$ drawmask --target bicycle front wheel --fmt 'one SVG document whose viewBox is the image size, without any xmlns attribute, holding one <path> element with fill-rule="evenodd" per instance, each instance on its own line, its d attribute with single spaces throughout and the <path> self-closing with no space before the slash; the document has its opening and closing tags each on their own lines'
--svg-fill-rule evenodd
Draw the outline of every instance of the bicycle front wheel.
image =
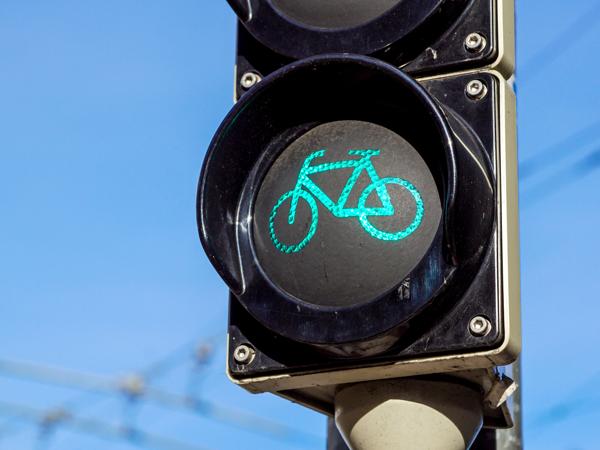
<svg viewBox="0 0 600 450">
<path fill-rule="evenodd" d="M 375 238 L 386 241 L 399 241 L 406 238 L 415 232 L 422 222 L 424 215 L 424 203 L 419 192 L 413 184 L 401 178 L 390 177 L 381 179 L 365 188 L 358 202 L 359 208 L 363 209 L 367 209 L 365 203 L 374 190 L 386 185 L 399 185 L 410 193 L 415 203 L 415 215 L 411 223 L 405 228 L 396 232 L 381 231 L 368 221 L 371 216 L 362 213 L 359 217 L 359 221 L 366 232 Z"/>
<path fill-rule="evenodd" d="M 302 250 L 310 241 L 316 232 L 318 221 L 318 208 L 315 199 L 307 192 L 301 190 L 299 193 L 299 199 L 303 199 L 307 203 L 311 216 L 306 235 L 302 238 L 298 244 L 286 244 L 281 241 L 277 234 L 276 227 L 281 227 L 282 223 L 288 226 L 295 226 L 288 219 L 289 211 L 291 207 L 291 201 L 294 191 L 290 191 L 282 195 L 274 206 L 269 219 L 269 228 L 271 240 L 276 248 L 283 253 L 296 253 Z M 285 218 L 279 221 L 275 220 L 281 213 Z M 294 215 L 297 216 L 298 206 Z M 288 208 L 283 206 L 289 204 Z M 297 220 L 292 221 L 297 223 Z"/>
</svg>

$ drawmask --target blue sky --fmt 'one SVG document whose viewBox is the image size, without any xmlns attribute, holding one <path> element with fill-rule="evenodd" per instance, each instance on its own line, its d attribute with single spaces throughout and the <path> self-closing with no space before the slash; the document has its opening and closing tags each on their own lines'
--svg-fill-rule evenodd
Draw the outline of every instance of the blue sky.
<svg viewBox="0 0 600 450">
<path fill-rule="evenodd" d="M 3 0 L 0 11 L 0 361 L 28 361 L 112 378 L 137 371 L 195 339 L 214 337 L 215 354 L 199 377 L 192 378 L 185 346 L 171 370 L 156 379 L 156 386 L 174 393 L 193 392 L 186 386 L 198 378 L 202 383 L 192 391 L 224 407 L 244 410 L 265 418 L 291 424 L 312 434 L 279 439 L 149 403 L 136 407 L 117 397 L 26 381 L 0 374 L 0 449 L 131 449 L 130 445 L 61 428 L 42 439 L 38 428 L 7 414 L 5 402 L 43 409 L 69 401 L 77 406 L 77 415 L 119 424 L 128 416 L 134 425 L 154 433 L 213 449 L 266 449 L 323 448 L 324 418 L 269 395 L 253 396 L 229 384 L 224 374 L 224 336 L 226 320 L 226 289 L 206 259 L 197 240 L 195 225 L 195 186 L 206 146 L 231 105 L 235 34 L 235 20 L 224 1 L 156 1 L 106 0 L 102 2 Z M 600 420 L 600 363 L 598 359 L 600 270 L 598 262 L 600 214 L 600 126 L 600 64 L 593 58 L 600 45 L 600 5 L 597 0 L 521 0 L 518 5 L 519 117 L 520 161 L 529 170 L 521 181 L 522 282 L 524 330 L 524 404 L 527 449 L 600 449 L 600 440 L 594 427 Z"/>
</svg>

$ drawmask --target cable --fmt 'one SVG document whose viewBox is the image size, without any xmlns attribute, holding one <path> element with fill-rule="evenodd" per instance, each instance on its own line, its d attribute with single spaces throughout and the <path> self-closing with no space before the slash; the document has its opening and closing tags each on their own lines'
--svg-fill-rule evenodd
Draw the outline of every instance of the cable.
<svg viewBox="0 0 600 450">
<path fill-rule="evenodd" d="M 598 120 L 569 135 L 569 136 L 537 153 L 519 164 L 519 180 L 524 181 L 551 165 L 561 161 L 573 154 L 575 150 L 600 138 L 600 120 Z"/>
<path fill-rule="evenodd" d="M 528 60 L 522 64 L 519 70 L 519 83 L 527 81 L 539 73 L 543 67 L 552 62 L 562 53 L 566 51 L 585 35 L 586 31 L 597 29 L 594 25 L 600 20 L 600 3 L 596 2 L 590 10 L 585 12 L 576 19 L 573 23 L 560 33 L 544 47 Z M 590 55 L 594 51 L 590 49 Z M 521 72 L 524 76 L 520 76 Z"/>
<path fill-rule="evenodd" d="M 82 373 L 28 363 L 0 360 L 0 373 L 8 376 L 55 385 L 64 386 L 87 391 L 112 395 L 119 395 L 144 401 L 148 401 L 160 406 L 198 414 L 223 423 L 245 429 L 254 432 L 265 434 L 278 439 L 298 438 L 311 440 L 320 439 L 318 436 L 242 411 L 224 407 L 206 400 L 183 396 L 148 386 L 140 375 L 132 375 L 116 380 L 95 375 Z"/>
<path fill-rule="evenodd" d="M 545 429 L 549 426 L 565 420 L 574 415 L 579 414 L 598 411 L 598 397 L 590 396 L 590 392 L 594 392 L 600 380 L 600 371 L 581 384 L 567 396 L 568 399 L 555 404 L 536 415 L 530 426 L 532 430 Z"/>
<path fill-rule="evenodd" d="M 191 357 L 193 352 L 194 346 L 196 345 L 196 341 L 190 341 L 169 353 L 162 358 L 156 361 L 143 370 L 139 372 L 145 379 L 156 378 L 164 375 L 174 368 L 186 357 Z"/>
<path fill-rule="evenodd" d="M 10 415 L 31 423 L 39 424 L 44 429 L 49 430 L 58 425 L 64 426 L 81 432 L 99 437 L 126 441 L 132 445 L 153 448 L 157 450 L 207 450 L 206 448 L 147 432 L 140 429 L 115 426 L 105 422 L 96 420 L 79 418 L 72 415 L 67 411 L 58 409 L 48 411 L 44 411 L 26 406 L 5 402 L 0 402 L 0 413 Z"/>
<path fill-rule="evenodd" d="M 218 345 L 222 339 L 224 333 L 216 333 L 208 338 L 200 340 L 195 339 L 179 346 L 161 358 L 147 366 L 148 367 L 138 372 L 147 380 L 163 376 L 175 367 L 186 357 L 193 357 L 198 362 L 203 363 L 213 354 L 214 350 Z"/>
<path fill-rule="evenodd" d="M 551 176 L 542 182 L 524 192 L 524 208 L 530 205 L 568 185 L 580 180 L 587 175 L 600 167 L 600 147 L 590 153 L 585 155 L 569 166 L 565 169 L 561 169 L 558 173 Z"/>
<path fill-rule="evenodd" d="M 208 345 L 211 352 L 213 348 L 212 342 L 216 339 L 216 335 L 206 340 L 206 339 L 190 341 L 149 364 L 144 369 L 140 370 L 146 381 L 155 380 L 163 375 L 177 364 L 182 355 L 184 349 L 189 351 L 188 356 L 192 356 L 192 349 L 195 343 L 198 348 L 196 358 L 207 358 L 211 355 L 205 353 Z M 53 408 L 67 410 L 74 412 L 98 403 L 106 398 L 99 399 L 96 397 L 90 399 L 90 395 L 97 395 L 98 391 L 93 391 L 77 395 Z M 11 418 L 9 418 L 0 425 L 0 439 L 17 434 L 24 429 L 13 426 Z M 204 350 L 204 354 L 200 353 Z"/>
</svg>

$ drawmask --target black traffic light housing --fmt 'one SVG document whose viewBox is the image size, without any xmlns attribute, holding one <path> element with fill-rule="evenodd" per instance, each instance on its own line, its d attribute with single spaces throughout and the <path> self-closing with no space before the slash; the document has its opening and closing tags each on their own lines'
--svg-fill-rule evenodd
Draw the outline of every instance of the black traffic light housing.
<svg viewBox="0 0 600 450">
<path fill-rule="evenodd" d="M 483 67 L 494 68 L 508 78 L 513 74 L 515 61 L 514 44 L 514 0 L 341 0 L 331 1 L 313 0 L 300 2 L 295 0 L 228 0 L 240 18 L 238 29 L 237 76 L 238 87 L 244 73 L 253 72 L 264 76 L 294 60 L 327 53 L 354 53 L 373 56 L 401 68 L 412 76 L 423 76 Z"/>
<path fill-rule="evenodd" d="M 207 255 L 230 289 L 228 374 L 235 382 L 254 392 L 272 391 L 330 413 L 332 389 L 339 384 L 385 378 L 494 367 L 514 361 L 520 346 L 515 120 L 515 97 L 506 79 L 512 75 L 514 60 L 513 1 L 504 0 L 470 0 L 293 2 L 286 0 L 229 0 L 240 18 L 236 67 L 237 103 L 223 122 L 210 145 L 201 174 L 198 195 L 198 223 L 201 240 Z M 386 209 L 403 213 L 397 224 L 376 216 Z M 394 190 L 395 206 L 385 205 L 386 195 Z M 343 17 L 331 16 L 336 10 L 348 13 Z"/>
<path fill-rule="evenodd" d="M 502 269 L 499 265 L 498 230 L 497 218 L 499 162 L 503 156 L 499 154 L 500 102 L 506 101 L 504 81 L 494 73 L 466 74 L 417 82 L 390 65 L 368 57 L 352 55 L 325 55 L 296 62 L 269 76 L 236 104 L 217 132 L 205 160 L 199 188 L 199 221 L 201 237 L 207 254 L 232 291 L 230 306 L 230 344 L 229 373 L 240 380 L 274 375 L 338 369 L 457 352 L 494 351 L 506 345 L 512 332 L 504 327 L 507 311 L 502 310 Z M 310 303 L 289 293 L 275 284 L 260 259 L 254 228 L 258 222 L 255 203 L 267 170 L 296 138 L 317 126 L 337 120 L 364 121 L 381 125 L 405 137 L 421 154 L 435 178 L 443 215 L 429 249 L 406 277 L 397 278 L 394 287 L 361 303 L 332 308 L 317 301 Z M 237 363 L 232 352 L 239 344 L 249 344 L 256 352 L 252 364 Z M 473 336 L 468 323 L 477 316 L 485 317 L 493 326 L 485 336 Z M 484 98 L 471 98 L 464 88 L 475 79 L 488 90 Z M 517 355 L 512 346 L 493 362 L 508 362 Z M 296 272 L 290 263 L 288 273 L 296 283 L 311 283 Z M 363 246 L 357 248 L 356 258 L 360 258 Z M 382 270 L 390 269 L 384 260 Z"/>
</svg>

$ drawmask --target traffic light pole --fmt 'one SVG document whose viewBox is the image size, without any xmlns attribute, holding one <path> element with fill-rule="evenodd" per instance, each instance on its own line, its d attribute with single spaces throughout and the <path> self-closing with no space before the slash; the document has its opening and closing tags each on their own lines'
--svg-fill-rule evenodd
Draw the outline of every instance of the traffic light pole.
<svg viewBox="0 0 600 450">
<path fill-rule="evenodd" d="M 327 450 L 349 450 L 349 449 L 338 430 L 336 426 L 333 418 L 329 417 L 327 420 Z"/>
<path fill-rule="evenodd" d="M 394 448 L 401 442 L 404 450 L 419 450 L 425 448 L 432 450 L 464 450 L 469 448 L 482 427 L 483 419 L 483 410 L 481 394 L 478 390 L 458 381 L 444 380 L 406 379 L 376 381 L 357 384 L 342 388 L 335 397 L 336 425 L 354 450 L 383 450 Z"/>
<path fill-rule="evenodd" d="M 504 430 L 488 429 L 482 429 L 470 450 L 519 450 L 522 448 L 521 443 L 520 432 L 515 429 Z M 327 423 L 327 450 L 350 450 L 343 439 L 336 426 L 333 418 L 328 418 Z"/>
<path fill-rule="evenodd" d="M 521 370 L 520 359 L 511 366 L 510 374 L 519 387 L 512 397 L 513 406 L 512 411 L 514 426 L 509 429 L 481 429 L 472 445 L 471 450 L 522 450 L 521 389 Z M 329 418 L 327 422 L 327 450 L 350 450 L 340 433 L 333 418 Z M 401 411 L 396 414 L 391 415 L 385 420 L 392 423 L 393 427 L 398 429 L 398 424 L 403 423 L 401 417 L 409 417 L 410 411 Z M 419 448 L 424 443 L 414 443 L 412 432 L 406 438 L 398 437 L 404 448 Z M 379 446 L 374 442 L 367 441 L 366 443 L 359 443 L 353 450 L 363 449 L 368 450 L 385 448 L 385 445 Z M 420 425 L 426 434 L 428 430 L 436 429 L 437 424 L 428 424 L 424 422 Z M 378 422 L 370 432 L 375 435 L 382 432 L 381 426 Z M 350 404 L 360 405 L 364 400 L 360 394 Z M 446 445 L 441 445 L 443 449 L 450 448 Z M 362 385 L 371 385 L 375 383 L 365 383 Z M 365 386 L 368 392 L 370 386 Z M 425 396 L 430 394 L 426 391 Z M 351 406 L 344 406 L 350 409 Z M 392 399 L 391 395 L 388 400 Z"/>
</svg>

